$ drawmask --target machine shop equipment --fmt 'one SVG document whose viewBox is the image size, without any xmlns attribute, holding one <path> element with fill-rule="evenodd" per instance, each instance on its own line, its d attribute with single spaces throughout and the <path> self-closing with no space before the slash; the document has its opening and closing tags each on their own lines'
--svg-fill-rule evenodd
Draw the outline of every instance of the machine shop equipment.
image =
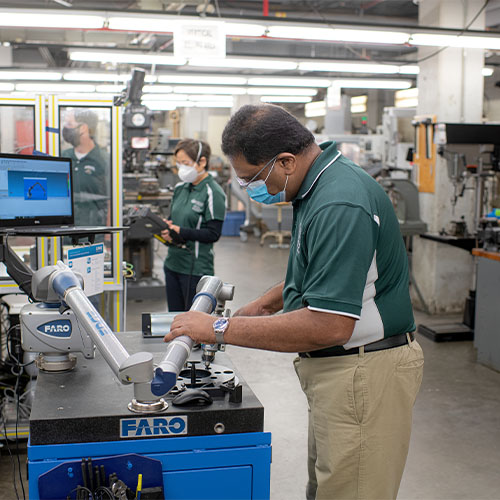
<svg viewBox="0 0 500 500">
<path fill-rule="evenodd" d="M 461 248 L 469 252 L 474 252 L 477 246 L 484 250 L 497 248 L 497 219 L 485 217 L 489 211 L 499 204 L 500 140 L 500 125 L 490 124 L 441 123 L 427 124 L 429 132 L 433 131 L 435 146 L 438 154 L 446 160 L 448 177 L 453 186 L 453 192 L 450 200 L 453 217 L 438 234 L 425 233 L 421 237 Z M 419 326 L 420 332 L 436 341 L 459 340 L 470 340 L 474 338 L 477 286 L 474 282 L 466 299 L 462 323 L 445 324 L 431 327 L 424 325 Z M 455 216 L 459 199 L 467 196 L 473 209 L 464 212 Z"/>
<path fill-rule="evenodd" d="M 2 258 L 9 273 L 29 296 L 38 302 L 26 305 L 20 313 L 23 349 L 41 352 L 38 361 L 39 373 L 30 421 L 30 441 L 27 453 L 31 499 L 60 499 L 82 486 L 86 480 L 96 482 L 102 476 L 80 471 L 81 458 L 117 476 L 108 485 L 136 492 L 138 474 L 144 475 L 147 488 L 155 490 L 158 498 L 187 500 L 194 499 L 269 498 L 270 466 L 270 435 L 263 432 L 263 409 L 259 401 L 234 369 L 224 353 L 217 364 L 213 363 L 218 345 L 209 346 L 201 353 L 192 352 L 193 340 L 182 335 L 166 345 L 161 338 L 146 339 L 138 332 L 113 333 L 85 295 L 79 277 L 62 262 L 34 271 L 29 270 L 9 247 L 2 235 Z M 234 287 L 213 276 L 205 276 L 200 281 L 191 310 L 228 315 L 224 304 L 233 298 Z M 95 490 L 96 483 L 87 483 L 87 489 Z M 151 454 L 158 460 L 154 463 L 148 458 Z"/>
</svg>

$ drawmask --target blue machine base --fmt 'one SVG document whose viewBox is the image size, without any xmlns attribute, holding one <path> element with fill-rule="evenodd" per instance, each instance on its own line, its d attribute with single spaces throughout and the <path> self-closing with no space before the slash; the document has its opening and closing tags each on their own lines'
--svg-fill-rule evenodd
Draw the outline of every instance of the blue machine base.
<svg viewBox="0 0 500 500">
<path fill-rule="evenodd" d="M 48 476 L 47 472 L 57 468 L 58 483 L 76 488 L 82 473 L 75 471 L 75 464 L 81 463 L 82 458 L 91 458 L 95 464 L 104 463 L 112 457 L 131 454 L 128 458 L 117 457 L 115 472 L 107 469 L 107 473 L 117 472 L 131 489 L 135 490 L 139 473 L 148 477 L 149 484 L 163 484 L 164 500 L 269 500 L 270 493 L 271 434 L 260 432 L 211 436 L 194 436 L 83 443 L 28 446 L 29 500 L 65 498 L 71 490 L 66 491 L 63 497 L 46 496 Z M 152 464 L 136 455 L 156 459 Z"/>
</svg>

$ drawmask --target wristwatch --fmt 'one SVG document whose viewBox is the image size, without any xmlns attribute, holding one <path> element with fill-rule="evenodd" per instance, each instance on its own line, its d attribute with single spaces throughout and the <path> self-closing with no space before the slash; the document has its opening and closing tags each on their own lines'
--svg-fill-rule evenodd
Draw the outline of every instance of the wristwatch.
<svg viewBox="0 0 500 500">
<path fill-rule="evenodd" d="M 224 334 L 227 329 L 229 325 L 229 319 L 225 318 L 219 318 L 213 323 L 213 327 L 216 339 L 216 343 L 224 345 L 225 344 L 224 335 Z"/>
</svg>

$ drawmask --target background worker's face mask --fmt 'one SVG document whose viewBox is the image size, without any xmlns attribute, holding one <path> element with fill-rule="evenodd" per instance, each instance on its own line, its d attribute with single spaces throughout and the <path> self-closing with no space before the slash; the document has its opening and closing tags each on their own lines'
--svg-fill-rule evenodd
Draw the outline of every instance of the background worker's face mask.
<svg viewBox="0 0 500 500">
<path fill-rule="evenodd" d="M 199 175 L 199 173 L 194 166 L 191 166 L 183 164 L 177 163 L 176 165 L 178 169 L 178 175 L 180 179 L 184 182 L 190 183 L 195 182 Z"/>
<path fill-rule="evenodd" d="M 74 147 L 75 147 L 79 146 L 80 142 L 80 126 L 82 125 L 77 125 L 77 126 L 73 128 L 67 127 L 63 127 L 62 133 L 63 137 L 63 139 Z"/>
<path fill-rule="evenodd" d="M 277 158 L 275 158 L 267 176 L 266 176 L 265 180 L 259 180 L 251 182 L 246 188 L 249 195 L 254 201 L 265 204 L 272 204 L 286 201 L 286 188 L 288 180 L 288 175 L 286 178 L 285 185 L 282 191 L 278 193 L 273 195 L 269 193 L 267 189 L 266 182 L 270 175 L 275 165 Z"/>
</svg>

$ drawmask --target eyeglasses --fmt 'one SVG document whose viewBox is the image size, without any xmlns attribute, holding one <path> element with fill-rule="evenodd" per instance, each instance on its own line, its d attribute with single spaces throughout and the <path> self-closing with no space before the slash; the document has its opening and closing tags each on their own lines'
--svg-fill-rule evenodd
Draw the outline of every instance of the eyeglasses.
<svg viewBox="0 0 500 500">
<path fill-rule="evenodd" d="M 272 166 L 266 179 L 267 181 L 267 178 L 271 172 L 273 167 L 276 160 L 279 155 L 279 153 L 274 157 L 248 181 L 246 181 L 237 176 L 236 177 L 237 180 L 241 188 L 246 188 L 265 170 L 272 162 Z"/>
</svg>

